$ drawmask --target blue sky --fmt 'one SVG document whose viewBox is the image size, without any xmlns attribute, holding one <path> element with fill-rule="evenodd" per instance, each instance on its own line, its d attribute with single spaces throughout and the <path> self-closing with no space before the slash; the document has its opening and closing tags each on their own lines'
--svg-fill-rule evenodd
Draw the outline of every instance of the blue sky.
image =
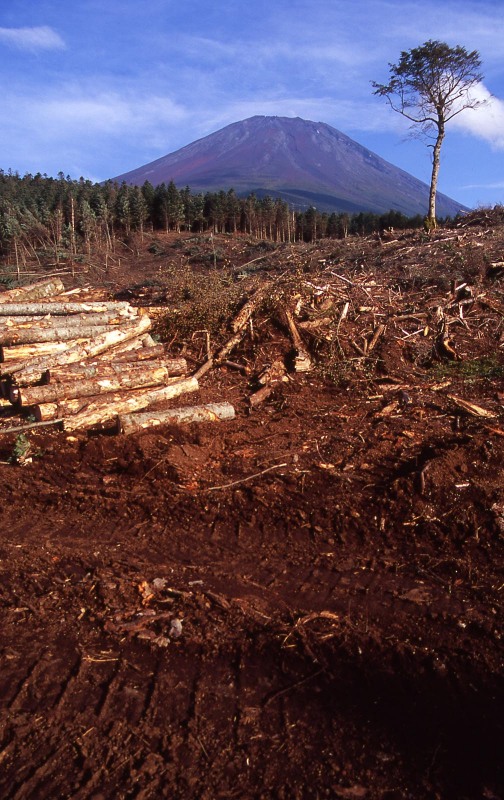
<svg viewBox="0 0 504 800">
<path fill-rule="evenodd" d="M 475 111 L 467 109 L 449 124 L 441 156 L 440 190 L 462 203 L 473 207 L 504 202 L 504 0 L 336 0 L 89 0 L 2 0 L 0 7 L 0 69 L 2 92 L 0 131 L 0 167 L 24 174 L 38 172 L 100 181 L 141 166 L 232 123 L 257 114 L 299 117 L 328 123 L 392 163 L 429 183 L 431 150 L 422 142 L 409 136 L 407 122 L 372 92 L 371 81 L 387 82 L 390 62 L 397 63 L 401 53 L 432 38 L 480 52 L 485 78 L 477 93 L 489 103 Z"/>
</svg>

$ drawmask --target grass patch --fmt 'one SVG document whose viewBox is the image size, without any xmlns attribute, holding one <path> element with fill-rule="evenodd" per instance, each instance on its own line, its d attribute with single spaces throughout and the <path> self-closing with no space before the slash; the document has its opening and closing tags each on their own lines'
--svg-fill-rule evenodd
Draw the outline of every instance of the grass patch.
<svg viewBox="0 0 504 800">
<path fill-rule="evenodd" d="M 478 358 L 464 361 L 442 363 L 438 364 L 433 368 L 433 372 L 436 379 L 440 379 L 452 376 L 457 377 L 471 383 L 481 380 L 494 380 L 504 378 L 504 362 L 496 353 Z"/>
</svg>

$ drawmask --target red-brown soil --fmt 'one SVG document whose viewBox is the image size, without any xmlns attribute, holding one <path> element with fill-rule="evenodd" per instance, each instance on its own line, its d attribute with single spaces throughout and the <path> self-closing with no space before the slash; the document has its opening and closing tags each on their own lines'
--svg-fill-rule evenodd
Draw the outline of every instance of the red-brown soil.
<svg viewBox="0 0 504 800">
<path fill-rule="evenodd" d="M 272 280 L 272 291 L 296 273 L 301 295 L 308 283 L 338 289 L 335 325 L 346 296 L 351 306 L 338 331 L 340 351 L 319 348 L 317 368 L 279 384 L 262 406 L 250 411 L 251 375 L 289 349 L 288 336 L 264 307 L 254 319 L 254 339 L 243 342 L 231 356 L 249 367 L 249 377 L 227 367 L 215 368 L 202 377 L 197 402 L 227 400 L 235 406 L 237 419 L 223 424 L 159 428 L 130 436 L 38 430 L 29 433 L 33 461 L 23 466 L 10 463 L 17 434 L 0 433 L 1 515 L 0 797 L 13 799 L 224 798 L 344 798 L 373 800 L 502 798 L 502 543 L 504 531 L 503 276 L 495 264 L 504 259 L 503 221 L 479 215 L 471 225 L 431 237 L 409 232 L 388 243 L 369 239 L 274 248 L 226 236 L 198 243 L 200 264 L 182 237 L 157 237 L 162 252 L 148 253 L 146 240 L 135 257 L 129 249 L 106 277 L 109 294 L 176 309 L 180 319 L 188 315 L 194 292 L 175 297 L 172 281 L 175 269 L 195 269 L 203 281 L 218 247 L 218 270 L 233 270 L 265 252 L 262 269 L 241 277 L 244 288 Z M 458 362 L 433 357 L 434 336 L 415 333 L 419 319 L 394 321 L 393 314 L 420 314 L 449 303 L 452 280 L 470 283 L 475 301 L 450 328 Z M 356 346 L 381 318 L 388 326 L 368 358 L 360 358 Z M 197 366 L 204 358 L 204 339 L 186 335 L 185 353 Z M 465 400 L 493 416 L 481 416 L 460 403 Z M 231 336 L 224 324 L 211 346 Z M 13 424 L 4 406 L 2 426 Z M 174 335 L 174 353 L 185 345 Z"/>
</svg>

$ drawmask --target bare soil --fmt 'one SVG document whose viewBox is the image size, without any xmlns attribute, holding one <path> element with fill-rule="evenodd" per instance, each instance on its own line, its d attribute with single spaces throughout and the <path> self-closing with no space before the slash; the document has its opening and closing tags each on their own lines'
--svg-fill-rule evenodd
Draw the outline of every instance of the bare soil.
<svg viewBox="0 0 504 800">
<path fill-rule="evenodd" d="M 464 227 L 426 237 L 413 231 L 380 242 L 375 238 L 269 247 L 240 238 L 159 236 L 123 253 L 107 271 L 68 279 L 68 286 L 91 280 L 96 289 L 159 308 L 159 329 L 172 336 L 174 354 L 183 351 L 196 368 L 205 358 L 205 336 L 179 333 L 200 295 L 174 281 L 178 271 L 197 276 L 212 290 L 216 273 L 244 293 L 261 285 L 304 292 L 309 284 L 334 299 L 333 334 L 345 301 L 351 305 L 334 338 L 306 339 L 316 362 L 312 372 L 289 375 L 256 410 L 247 402 L 260 369 L 289 350 L 289 336 L 266 305 L 257 313 L 253 329 L 230 357 L 249 368 L 247 375 L 224 365 L 207 372 L 192 403 L 228 400 L 236 407 L 235 421 L 153 429 L 127 437 L 95 432 L 73 434 L 42 428 L 29 433 L 32 461 L 22 466 L 10 462 L 17 434 L 0 432 L 1 520 L 0 797 L 13 799 L 224 798 L 323 798 L 496 800 L 504 796 L 503 751 L 502 547 L 504 531 L 503 280 L 504 238 L 503 220 L 482 213 L 469 218 Z M 474 304 L 451 306 L 450 343 L 458 357 L 435 353 L 433 307 L 449 308 L 453 283 L 470 285 Z M 367 357 L 357 352 L 381 320 L 387 328 Z M 224 323 L 212 337 L 211 347 L 231 336 Z M 12 426 L 11 410 L 2 406 L 2 426 Z"/>
</svg>

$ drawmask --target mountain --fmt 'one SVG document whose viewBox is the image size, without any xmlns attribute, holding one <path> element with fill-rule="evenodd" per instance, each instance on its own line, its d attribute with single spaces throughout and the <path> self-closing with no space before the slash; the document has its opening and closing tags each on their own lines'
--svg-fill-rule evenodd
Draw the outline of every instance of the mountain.
<svg viewBox="0 0 504 800">
<path fill-rule="evenodd" d="M 281 197 L 298 210 L 316 206 L 319 210 L 355 213 L 362 211 L 381 213 L 394 209 L 408 216 L 427 214 L 429 186 L 389 163 L 328 124 L 287 117 L 255 116 L 227 126 L 172 153 L 131 171 L 115 177 L 114 181 L 141 186 L 146 180 L 155 186 L 173 181 L 179 188 L 189 186 L 193 192 L 213 192 L 233 188 L 240 197 L 254 192 L 259 196 Z M 452 216 L 467 208 L 439 192 L 437 198 L 437 213 L 439 217 Z"/>
</svg>

